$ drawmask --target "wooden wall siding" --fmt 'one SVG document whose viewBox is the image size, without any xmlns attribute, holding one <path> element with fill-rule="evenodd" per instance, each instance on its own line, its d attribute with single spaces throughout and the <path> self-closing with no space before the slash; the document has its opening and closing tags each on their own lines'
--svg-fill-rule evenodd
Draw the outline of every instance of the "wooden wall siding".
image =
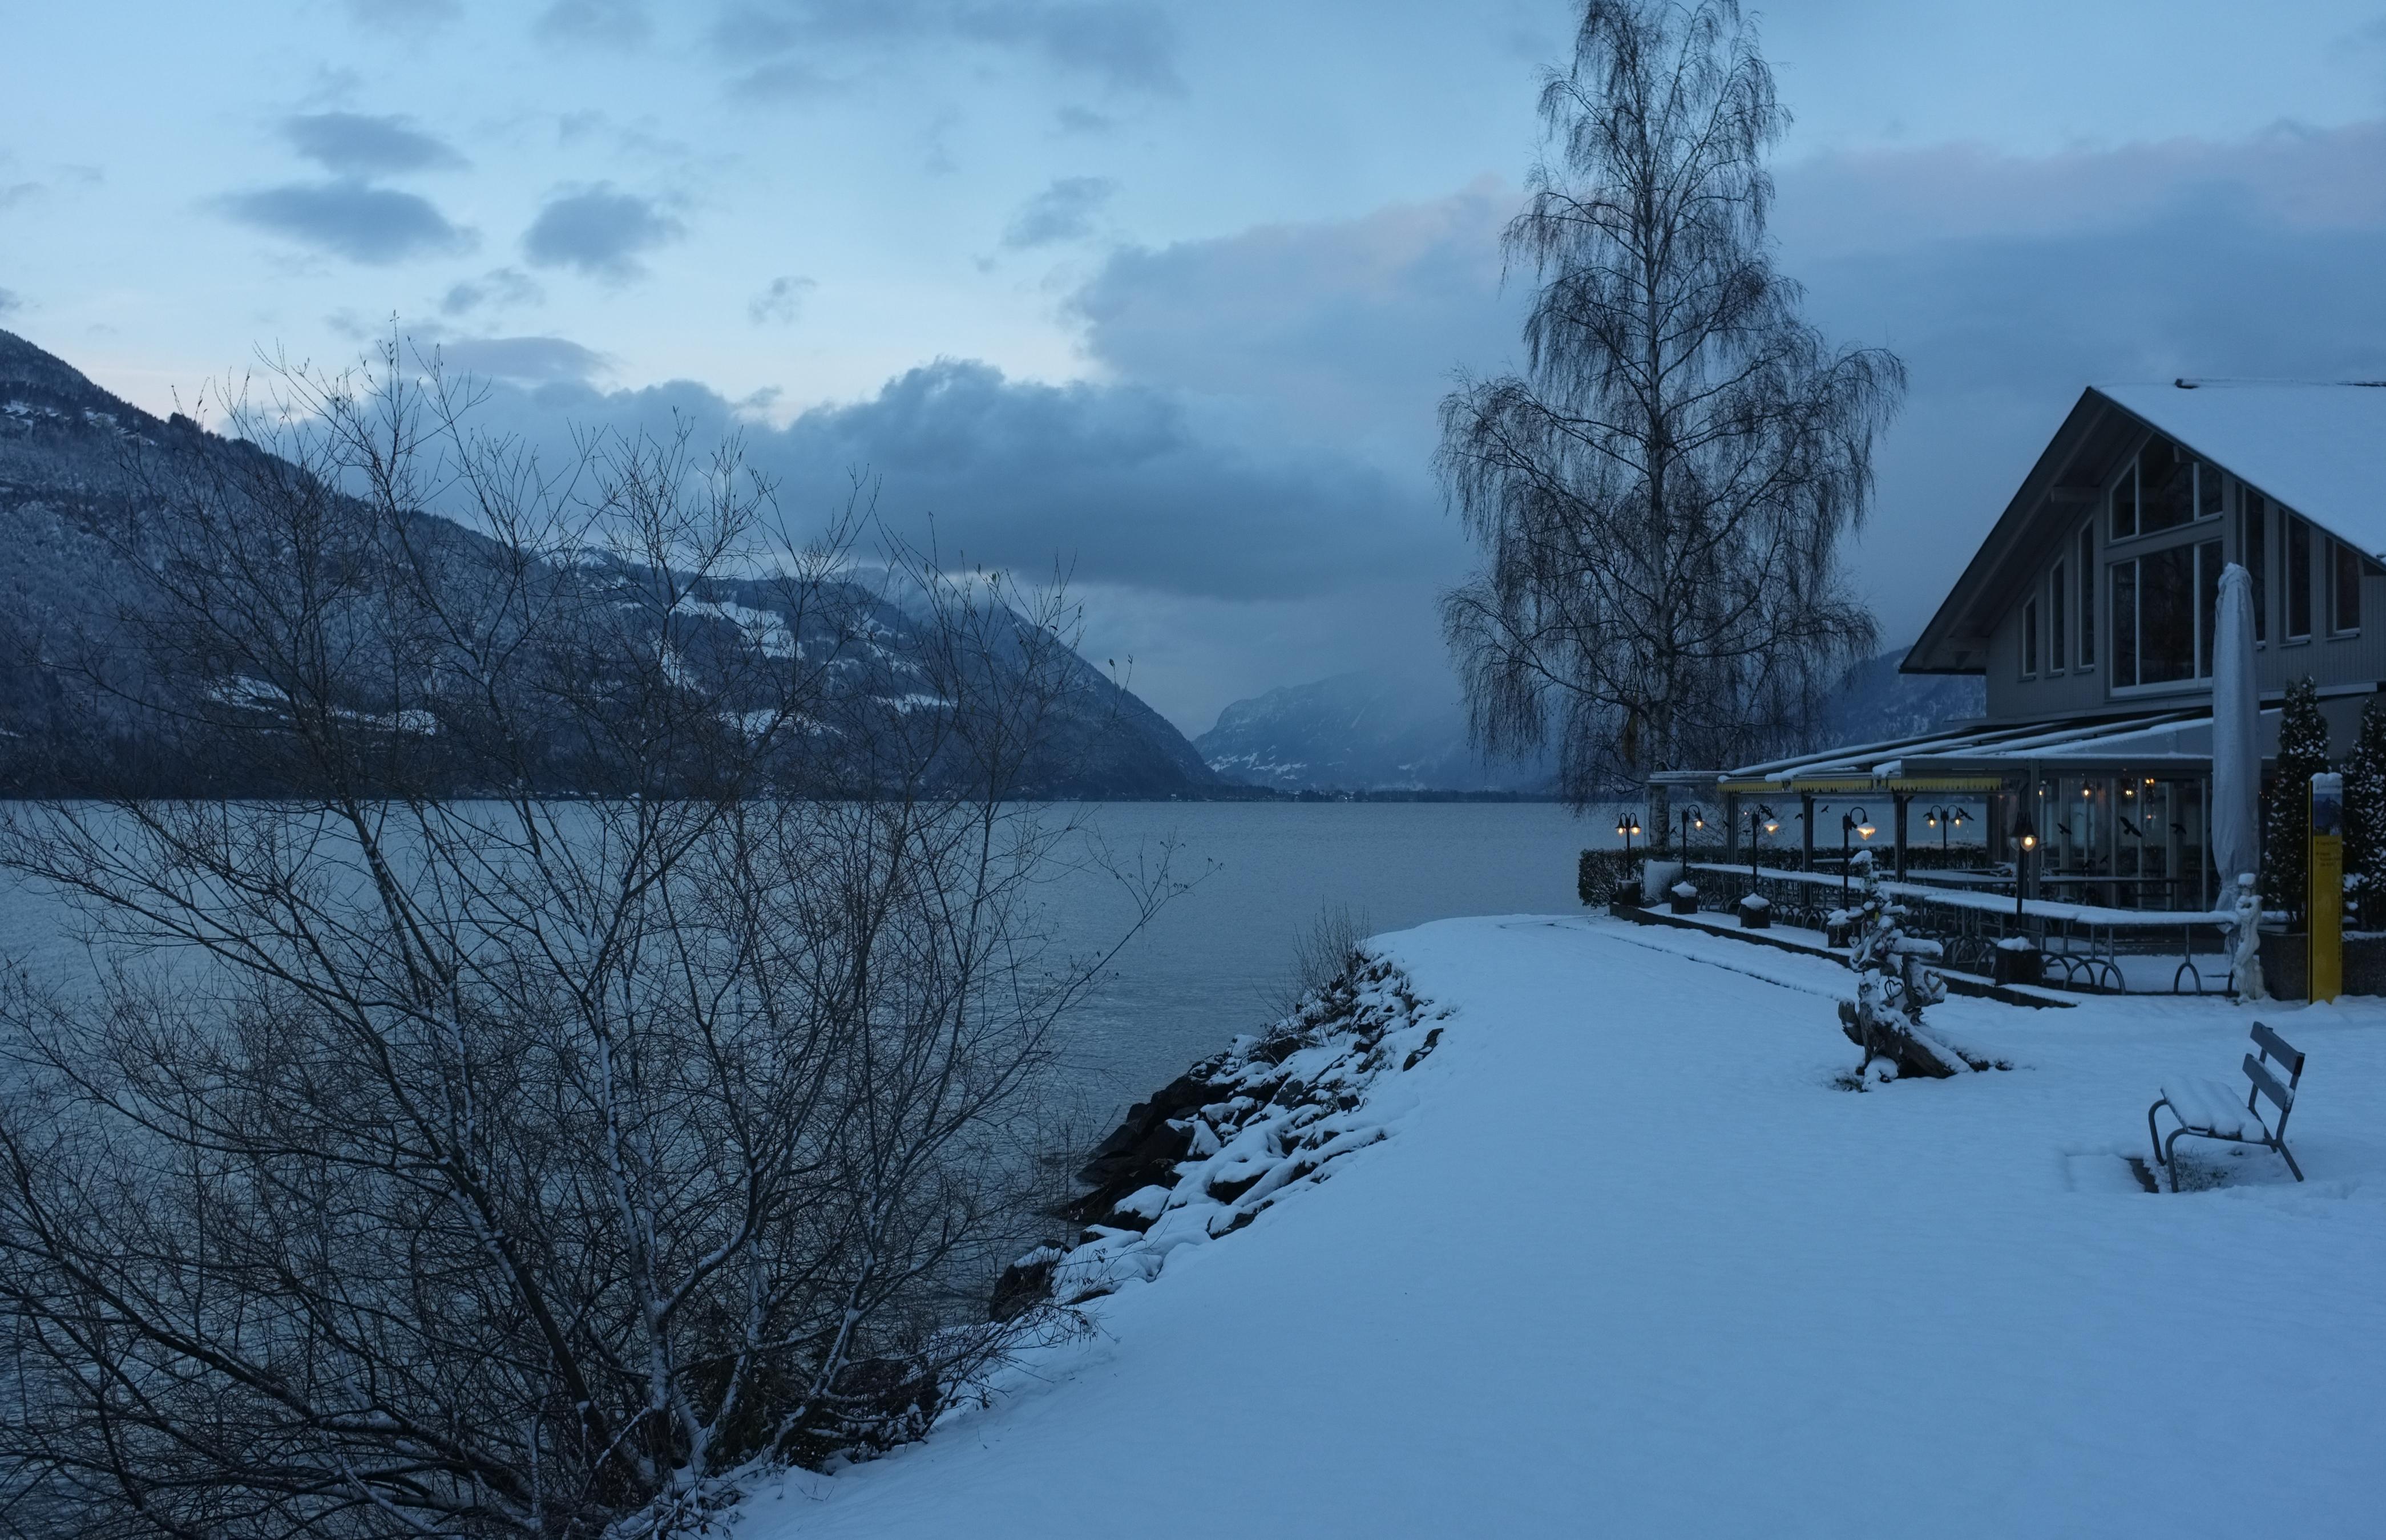
<svg viewBox="0 0 2386 1540">
<path fill-rule="evenodd" d="M 2201 705 L 2209 697 L 2209 682 L 2169 692 L 2113 695 L 2109 689 L 2110 613 L 2099 614 L 2099 661 L 2092 670 L 2020 678 L 2022 604 L 2010 607 L 1991 636 L 1986 681 L 1987 715 L 1997 720 L 2049 718 L 2140 707 L 2154 710 L 2183 700 Z M 2317 636 L 2309 642 L 2288 644 L 2276 639 L 2283 607 L 2275 594 L 2270 610 L 2272 639 L 2256 648 L 2256 678 L 2265 696 L 2280 693 L 2290 682 L 2309 675 L 2321 686 L 2386 683 L 2386 576 L 2364 579 L 2362 632 L 2351 637 Z M 2315 594 L 2314 621 L 2324 628 L 2327 614 L 2325 591 Z M 2041 595 L 2041 663 L 2046 659 L 2044 599 Z"/>
</svg>

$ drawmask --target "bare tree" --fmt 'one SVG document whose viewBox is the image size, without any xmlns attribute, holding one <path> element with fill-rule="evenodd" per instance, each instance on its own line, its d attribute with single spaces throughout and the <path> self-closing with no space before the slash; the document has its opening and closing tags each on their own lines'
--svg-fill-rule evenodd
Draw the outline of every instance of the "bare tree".
<svg viewBox="0 0 2386 1540">
<path fill-rule="evenodd" d="M 1773 192 L 1763 157 L 1787 123 L 1767 67 L 1734 0 L 1587 0 L 1570 69 L 1546 76 L 1539 107 L 1558 151 L 1531 173 L 1529 203 L 1505 232 L 1510 263 L 1529 263 L 1542 282 L 1526 325 L 1526 373 L 1466 382 L 1444 400 L 1438 467 L 1488 565 L 1442 601 L 1444 629 L 1467 687 L 1473 732 L 1492 752 L 1526 752 L 1557 738 L 1562 786 L 1576 806 L 1654 770 L 1731 763 L 1799 734 L 1843 663 L 1874 648 L 1873 621 L 1845 590 L 1836 563 L 1840 539 L 1862 520 L 1871 483 L 1871 441 L 1903 395 L 1903 366 L 1881 350 L 1834 351 L 1798 316 L 1799 289 L 1774 270 L 1764 226 Z M 1652 788 L 1652 833 L 1663 842 L 1669 824 L 1664 787 Z"/>
<path fill-rule="evenodd" d="M 1049 1320 L 984 1324 L 983 1288 L 1017 1222 L 1049 1034 L 1101 959 L 1061 956 L 1029 899 L 1066 824 L 1013 797 L 1047 720 L 1080 678 L 1063 603 L 889 545 L 870 582 L 855 557 L 858 508 L 803 548 L 775 537 L 770 494 L 728 448 L 708 459 L 672 440 L 591 440 L 559 470 L 471 428 L 472 398 L 388 354 L 362 382 L 282 371 L 269 405 L 235 404 L 241 439 L 158 464 L 137 544 L 155 585 L 125 621 L 138 645 L 92 660 L 92 678 L 279 795 L 208 801 L 117 796 L 16 806 L 0 817 L 0 865 L 75 901 L 97 969 L 86 973 L 19 959 L 0 995 L 0 1316 L 11 1410 L 0 1419 L 0 1480 L 30 1490 L 0 1529 L 71 1510 L 78 1534 L 594 1536 L 632 1513 L 659 1532 L 716 1501 L 723 1473 L 752 1459 L 813 1460 L 915 1434 L 958 1386 Z M 1139 920 L 1168 890 L 1164 870 L 1138 889 Z"/>
</svg>

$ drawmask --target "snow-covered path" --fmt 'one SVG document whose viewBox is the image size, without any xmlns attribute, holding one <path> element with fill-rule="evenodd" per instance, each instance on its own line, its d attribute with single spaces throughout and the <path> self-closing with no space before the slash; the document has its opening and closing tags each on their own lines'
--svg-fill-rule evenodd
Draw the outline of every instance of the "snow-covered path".
<svg viewBox="0 0 2386 1540">
<path fill-rule="evenodd" d="M 772 1479 L 747 1505 L 743 1540 L 906 1535 L 2375 1535 L 2386 1525 L 2386 1006 L 2272 1008 L 2263 1014 L 2310 1057 L 2293 1141 L 2311 1181 L 2298 1187 L 2266 1151 L 2231 1162 L 2231 1185 L 2175 1197 L 2141 1193 L 2116 1153 L 2142 1147 L 2145 1110 L 2166 1069 L 2232 1074 L 2252 1014 L 2216 1002 L 2117 1000 L 2040 1012 L 1954 999 L 1931 1017 L 2016 1070 L 1852 1096 L 1829 1083 L 1852 1059 L 1831 1006 L 1850 977 L 1835 966 L 1689 934 L 1573 918 L 1444 921 L 1379 942 L 1452 1017 L 1441 1049 L 1401 1082 L 1421 1098 L 1393 1133 L 1237 1235 L 1174 1254 L 1160 1279 L 1098 1303 L 1102 1340 L 1058 1353 L 991 1411 L 953 1418 L 924 1444 L 837 1476 Z"/>
</svg>

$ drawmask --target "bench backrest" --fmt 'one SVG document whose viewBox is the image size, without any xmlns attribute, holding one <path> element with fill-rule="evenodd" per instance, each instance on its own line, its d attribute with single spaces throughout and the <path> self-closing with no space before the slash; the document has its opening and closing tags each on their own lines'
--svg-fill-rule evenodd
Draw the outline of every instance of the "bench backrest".
<svg viewBox="0 0 2386 1540">
<path fill-rule="evenodd" d="M 2280 1138 L 2292 1106 L 2305 1058 L 2266 1024 L 2256 1020 L 2250 1033 L 2261 1055 L 2244 1055 L 2242 1067 L 2251 1083 L 2246 1103 L 2249 1112 L 2256 1109 L 2257 1097 L 2267 1096 L 2278 1109 L 2273 1135 Z M 2289 1076 L 2282 1085 L 2269 1065 L 2274 1060 Z"/>
</svg>

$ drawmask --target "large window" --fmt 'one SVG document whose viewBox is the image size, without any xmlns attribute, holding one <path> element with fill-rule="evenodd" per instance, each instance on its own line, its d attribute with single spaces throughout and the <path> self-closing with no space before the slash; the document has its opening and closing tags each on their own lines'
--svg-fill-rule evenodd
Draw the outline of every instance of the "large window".
<svg viewBox="0 0 2386 1540">
<path fill-rule="evenodd" d="M 2254 635 L 2257 643 L 2267 640 L 2268 540 L 2269 520 L 2267 501 L 2263 495 L 2249 489 L 2243 495 L 2241 549 L 2252 586 Z"/>
<path fill-rule="evenodd" d="M 2289 641 L 2306 639 L 2312 634 L 2313 573 L 2313 528 L 2297 515 L 2286 514 L 2282 522 L 2286 546 L 2284 603 L 2284 634 Z"/>
<path fill-rule="evenodd" d="M 2049 613 L 2050 633 L 2048 667 L 2050 672 L 2060 672 L 2068 658 L 2068 641 L 2066 622 L 2068 587 L 2066 565 L 2059 560 L 2053 568 L 2049 586 Z"/>
<path fill-rule="evenodd" d="M 2341 635 L 2357 632 L 2361 626 L 2361 591 L 2363 576 L 2376 574 L 2381 570 L 2355 548 L 2331 539 L 2330 632 Z"/>
<path fill-rule="evenodd" d="M 2221 543 L 2213 540 L 2171 548 L 2112 564 L 2113 682 L 2116 688 L 2167 683 L 2211 676 Z"/>
<path fill-rule="evenodd" d="M 2034 596 L 2024 605 L 2022 621 L 2022 673 L 2024 677 L 2034 677 L 2039 670 L 2040 639 L 2038 601 Z"/>
<path fill-rule="evenodd" d="M 2080 530 L 2078 558 L 2078 664 L 2084 670 L 2096 662 L 2097 630 L 2096 625 L 2097 600 L 2095 581 L 2094 532 L 2092 520 Z"/>
<path fill-rule="evenodd" d="M 2114 483 L 2109 495 L 2112 539 L 2124 539 L 2160 532 L 2201 518 L 2216 517 L 2223 511 L 2225 478 L 2216 468 L 2200 464 L 2172 442 L 2157 434 L 2150 439 Z"/>
</svg>

